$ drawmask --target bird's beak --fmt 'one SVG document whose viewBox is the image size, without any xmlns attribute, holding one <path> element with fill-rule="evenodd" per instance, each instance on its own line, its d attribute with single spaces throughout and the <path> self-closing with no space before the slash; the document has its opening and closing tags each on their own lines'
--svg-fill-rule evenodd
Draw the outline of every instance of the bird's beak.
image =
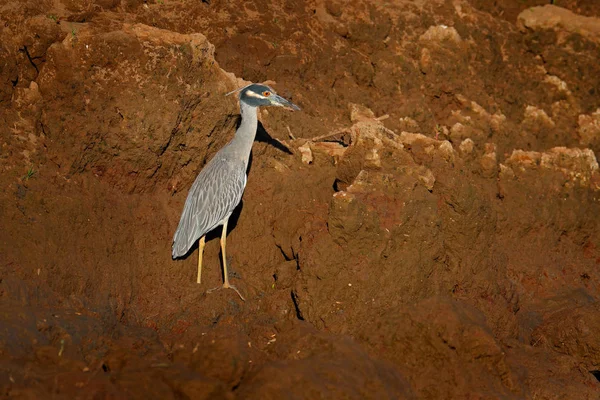
<svg viewBox="0 0 600 400">
<path fill-rule="evenodd" d="M 286 99 L 278 95 L 274 94 L 269 98 L 273 105 L 282 107 L 298 111 L 300 110 L 300 108 Z"/>
</svg>

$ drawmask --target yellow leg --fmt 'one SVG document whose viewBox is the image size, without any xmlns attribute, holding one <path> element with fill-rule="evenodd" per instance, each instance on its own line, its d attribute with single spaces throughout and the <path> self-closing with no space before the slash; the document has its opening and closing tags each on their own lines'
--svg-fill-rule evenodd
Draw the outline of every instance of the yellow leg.
<svg viewBox="0 0 600 400">
<path fill-rule="evenodd" d="M 198 258 L 198 266 L 197 283 L 200 284 L 201 282 L 202 260 L 203 258 L 203 252 L 205 244 L 205 236 L 202 236 L 199 241 Z"/>
<path fill-rule="evenodd" d="M 223 265 L 224 281 L 223 288 L 230 288 L 236 291 L 236 292 L 240 297 L 243 301 L 245 301 L 244 297 L 240 293 L 237 288 L 229 284 L 227 264 L 226 257 L 226 242 L 227 230 L 228 220 L 225 220 L 223 227 L 220 244 L 221 244 L 222 258 Z"/>
<path fill-rule="evenodd" d="M 226 220 L 223 225 L 222 229 L 222 233 L 220 241 L 222 257 L 223 268 L 224 282 L 223 287 L 228 288 L 229 288 L 228 272 L 226 260 L 226 242 L 227 230 L 228 220 Z"/>
</svg>

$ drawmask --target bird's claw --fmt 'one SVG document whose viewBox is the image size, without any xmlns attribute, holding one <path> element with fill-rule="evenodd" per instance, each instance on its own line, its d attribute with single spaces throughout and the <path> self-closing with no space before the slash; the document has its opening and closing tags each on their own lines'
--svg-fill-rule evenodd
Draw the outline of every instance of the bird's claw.
<svg viewBox="0 0 600 400">
<path fill-rule="evenodd" d="M 238 294 L 241 299 L 241 300 L 246 301 L 245 299 L 240 292 L 235 286 L 231 285 L 228 283 L 224 283 L 223 285 L 207 290 L 207 293 L 211 293 L 218 290 L 223 289 L 228 289 L 226 288 L 232 289 Z"/>
</svg>

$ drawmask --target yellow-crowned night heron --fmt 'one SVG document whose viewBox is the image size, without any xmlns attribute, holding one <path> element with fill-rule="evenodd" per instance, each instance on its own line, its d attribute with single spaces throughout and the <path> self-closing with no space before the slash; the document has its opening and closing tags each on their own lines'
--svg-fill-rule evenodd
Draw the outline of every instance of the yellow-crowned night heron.
<svg viewBox="0 0 600 400">
<path fill-rule="evenodd" d="M 247 181 L 246 173 L 251 150 L 257 129 L 257 107 L 262 106 L 279 106 L 299 110 L 297 106 L 276 94 L 270 87 L 260 84 L 251 84 L 239 90 L 240 111 L 242 119 L 233 139 L 216 154 L 199 173 L 188 194 L 179 224 L 173 239 L 172 255 L 174 259 L 185 255 L 199 238 L 199 250 L 197 283 L 201 282 L 202 259 L 205 242 L 205 234 L 222 225 L 221 245 L 224 283 L 222 287 L 234 289 L 244 301 L 242 294 L 229 283 L 226 258 L 226 240 L 228 219 L 240 201 Z"/>
</svg>

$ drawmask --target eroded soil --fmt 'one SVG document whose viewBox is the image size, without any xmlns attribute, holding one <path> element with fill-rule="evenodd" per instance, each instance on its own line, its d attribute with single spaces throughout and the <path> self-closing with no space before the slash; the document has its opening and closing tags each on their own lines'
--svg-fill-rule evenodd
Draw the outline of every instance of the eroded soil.
<svg viewBox="0 0 600 400">
<path fill-rule="evenodd" d="M 309 399 L 488 398 L 597 399 L 600 394 L 600 217 L 600 175 L 596 158 L 600 150 L 600 4 L 573 0 L 546 6 L 547 1 L 324 1 L 301 2 L 266 0 L 245 1 L 30 0 L 1 2 L 0 89 L 0 394 L 12 398 Z M 206 291 L 222 283 L 218 231 L 208 236 L 202 285 L 196 284 L 197 250 L 183 260 L 171 261 L 171 241 L 189 188 L 201 167 L 231 138 L 239 118 L 236 98 L 223 95 L 249 81 L 270 81 L 277 92 L 302 107 L 302 112 L 263 109 L 242 204 L 231 220 L 227 246 L 231 281 L 246 295 L 243 303 L 232 290 Z"/>
</svg>

